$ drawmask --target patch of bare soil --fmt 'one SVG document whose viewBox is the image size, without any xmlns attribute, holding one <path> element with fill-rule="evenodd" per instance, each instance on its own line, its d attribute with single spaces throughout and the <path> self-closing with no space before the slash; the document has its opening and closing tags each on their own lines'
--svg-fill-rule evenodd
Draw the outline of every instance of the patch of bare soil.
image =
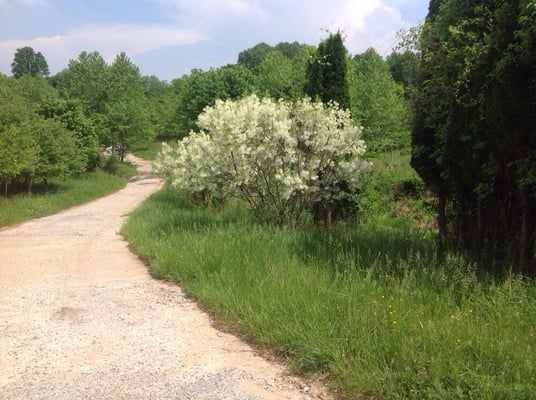
<svg viewBox="0 0 536 400">
<path fill-rule="evenodd" d="M 37 219 L 0 231 L 0 399 L 9 399 L 310 399 L 327 398 L 323 391 L 287 374 L 285 368 L 261 357 L 250 347 L 232 335 L 216 330 L 206 315 L 174 285 L 154 280 L 148 275 L 146 267 L 133 255 L 118 231 L 127 214 L 162 185 L 161 181 L 150 174 L 150 165 L 142 160 L 131 158 L 139 166 L 139 175 L 117 193 L 45 218 Z"/>
</svg>

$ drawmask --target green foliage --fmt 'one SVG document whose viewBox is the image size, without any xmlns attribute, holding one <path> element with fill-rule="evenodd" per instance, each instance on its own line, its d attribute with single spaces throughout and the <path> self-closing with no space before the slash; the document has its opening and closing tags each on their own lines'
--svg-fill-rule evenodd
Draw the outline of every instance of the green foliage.
<svg viewBox="0 0 536 400">
<path fill-rule="evenodd" d="M 334 101 L 338 103 L 341 108 L 346 109 L 350 109 L 350 99 L 347 75 L 347 51 L 344 45 L 341 32 L 334 33 L 336 34 L 331 33 L 328 38 L 320 43 L 315 57 L 311 59 L 308 65 L 307 76 L 307 82 L 305 88 L 305 93 L 314 99 L 319 98 L 322 102 L 327 103 Z"/>
<path fill-rule="evenodd" d="M 273 49 L 271 46 L 263 42 L 262 42 L 249 49 L 243 51 L 239 53 L 238 58 L 238 64 L 244 66 L 253 72 L 260 65 L 265 58 L 267 54 L 271 52 Z"/>
<path fill-rule="evenodd" d="M 18 48 L 15 53 L 13 62 L 11 65 L 13 74 L 17 79 L 24 75 L 43 77 L 49 76 L 49 70 L 48 65 L 42 53 L 40 52 L 35 53 L 32 47 L 24 47 L 22 48 Z"/>
<path fill-rule="evenodd" d="M 292 94 L 292 84 L 294 72 L 292 62 L 279 51 L 273 50 L 265 56 L 264 60 L 259 64 L 258 69 L 257 90 L 260 95 L 271 97 L 276 99 L 283 98 L 287 99 L 296 96 L 296 93 Z"/>
<path fill-rule="evenodd" d="M 104 114 L 109 96 L 107 88 L 108 72 L 108 67 L 102 56 L 97 52 L 88 52 L 82 51 L 76 60 L 70 60 L 68 68 L 59 73 L 55 78 L 56 86 L 61 96 L 68 99 L 78 100 L 81 102 L 84 112 L 90 117 L 94 114 Z"/>
<path fill-rule="evenodd" d="M 404 97 L 404 90 L 402 86 L 394 81 L 389 71 L 387 64 L 374 49 L 370 48 L 363 53 L 354 57 L 350 62 L 349 73 L 352 116 L 356 121 L 364 126 L 364 138 L 370 151 L 374 153 L 397 148 L 409 147 L 410 137 L 409 110 L 409 103 Z"/>
<path fill-rule="evenodd" d="M 212 69 L 205 72 L 195 69 L 188 75 L 183 76 L 182 78 L 173 80 L 172 84 L 178 98 L 178 102 L 173 119 L 173 124 L 178 138 L 183 137 L 191 130 L 195 129 L 197 117 L 202 111 L 206 107 L 213 104 L 216 100 L 224 95 L 223 83 L 216 78 L 217 72 Z"/>
<path fill-rule="evenodd" d="M 386 58 L 386 62 L 389 68 L 389 71 L 394 81 L 400 84 L 402 84 L 408 96 L 416 82 L 419 64 L 419 55 L 412 51 L 407 50 L 403 52 L 393 52 Z"/>
<path fill-rule="evenodd" d="M 109 68 L 109 81 L 108 83 L 109 99 L 106 110 L 107 124 L 111 134 L 111 140 L 108 144 L 114 147 L 118 152 L 120 160 L 123 161 L 126 152 L 132 142 L 142 139 L 146 139 L 150 135 L 149 124 L 149 116 L 146 111 L 147 109 L 147 100 L 145 96 L 143 82 L 138 67 L 127 57 L 125 53 L 121 53 L 116 56 L 114 61 Z"/>
<path fill-rule="evenodd" d="M 108 88 L 108 79 L 109 69 L 103 57 L 97 52 L 88 52 L 82 51 L 76 60 L 70 60 L 67 68 L 55 76 L 53 80 L 61 97 L 70 101 L 79 102 L 86 117 L 90 119 L 98 134 L 99 140 L 99 145 L 107 145 L 110 141 L 110 131 L 106 119 L 106 112 L 110 94 Z"/>
<path fill-rule="evenodd" d="M 27 108 L 27 103 L 20 93 L 18 82 L 15 79 L 4 76 L 0 76 L 0 131 L 12 124 L 17 124 L 25 120 L 30 115 L 32 110 Z"/>
<path fill-rule="evenodd" d="M 373 220 L 360 226 L 341 224 L 328 229 L 309 226 L 303 229 L 279 229 L 269 225 L 255 223 L 243 209 L 231 206 L 225 209 L 198 208 L 170 188 L 166 188 L 153 196 L 131 216 L 122 231 L 138 254 L 148 261 L 152 276 L 180 282 L 183 289 L 213 313 L 215 320 L 238 332 L 261 347 L 274 351 L 290 362 L 297 373 L 309 374 L 320 373 L 341 398 L 431 399 L 436 398 L 531 398 L 536 389 L 535 359 L 536 333 L 533 322 L 536 317 L 535 285 L 513 276 L 502 279 L 477 275 L 473 266 L 462 259 L 438 250 L 434 241 L 396 218 Z"/>
<path fill-rule="evenodd" d="M 35 169 L 32 174 L 32 178 L 43 179 L 46 186 L 49 179 L 53 177 L 64 177 L 82 172 L 86 164 L 81 150 L 73 133 L 65 128 L 60 122 L 49 119 L 39 119 L 37 118 L 31 121 L 29 128 L 36 139 L 38 147 L 38 158 L 35 165 Z"/>
<path fill-rule="evenodd" d="M 26 192 L 30 193 L 34 179 L 42 179 L 45 183 L 52 177 L 63 177 L 80 172 L 87 167 L 88 159 L 85 155 L 90 151 L 84 145 L 83 137 L 79 137 L 65 121 L 57 120 L 51 105 L 59 103 L 54 89 L 42 78 L 25 75 L 17 79 L 4 77 L 0 77 L 0 121 L 0 151 L 2 156 L 0 160 L 0 180 L 3 184 L 3 194 L 8 195 L 8 185 L 18 181 L 24 181 L 26 186 Z"/>
<path fill-rule="evenodd" d="M 423 182 L 409 164 L 409 149 L 404 149 L 393 152 L 378 153 L 374 159 L 372 172 L 363 177 L 363 187 L 358 196 L 359 214 L 359 221 L 368 224 L 386 224 L 381 221 L 392 221 L 395 217 L 398 224 L 417 227 L 426 235 L 432 235 L 436 233 L 436 224 L 433 210 L 434 198 L 424 188 Z"/>
<path fill-rule="evenodd" d="M 38 160 L 39 149 L 37 141 L 32 132 L 30 123 L 26 121 L 22 122 L 23 123 L 10 125 L 7 129 L 0 129 L 0 182 L 4 183 L 3 191 L 3 195 L 7 197 L 8 191 L 8 185 L 17 178 L 24 176 L 31 176 L 35 171 L 35 165 Z"/>
<path fill-rule="evenodd" d="M 252 93 L 255 86 L 255 76 L 248 70 L 240 65 L 234 65 L 230 64 L 217 69 L 216 79 L 222 82 L 224 90 L 223 96 L 219 99 L 238 99 Z"/>
<path fill-rule="evenodd" d="M 153 109 L 149 106 L 148 93 L 151 89 L 148 80 L 141 77 L 139 69 L 128 57 L 124 52 L 117 55 L 112 64 L 108 65 L 98 52 L 87 53 L 83 51 L 76 60 L 71 60 L 67 69 L 58 74 L 54 79 L 54 83 L 62 97 L 73 102 L 79 102 L 84 113 L 91 121 L 98 135 L 98 142 L 101 147 L 110 147 L 119 154 L 120 159 L 124 159 L 124 154 L 134 141 L 142 140 L 155 135 L 150 125 Z M 158 90 L 154 87 L 153 94 Z"/>
<path fill-rule="evenodd" d="M 249 70 L 241 65 L 230 65 L 215 69 L 211 69 L 207 71 L 197 70 L 192 70 L 191 73 L 173 81 L 172 84 L 178 97 L 178 104 L 175 114 L 173 118 L 172 125 L 176 132 L 174 137 L 179 138 L 184 137 L 191 130 L 195 129 L 197 118 L 206 107 L 214 105 L 216 100 L 237 99 L 253 92 L 254 76 Z"/>
<path fill-rule="evenodd" d="M 524 0 L 520 1 L 471 2 L 462 0 L 452 0 L 432 3 L 421 37 L 422 60 L 415 104 L 416 111 L 412 136 L 413 148 L 413 165 L 426 183 L 439 197 L 439 222 L 443 236 L 456 241 L 460 249 L 471 255 L 487 268 L 503 265 L 508 260 L 516 270 L 532 273 L 536 272 L 536 187 L 535 170 L 529 166 L 536 165 L 536 142 L 533 128 L 536 124 L 536 15 L 533 1 Z"/>
<path fill-rule="evenodd" d="M 40 103 L 38 114 L 47 119 L 53 119 L 62 123 L 65 128 L 74 134 L 77 145 L 81 151 L 86 169 L 92 170 L 97 167 L 100 155 L 99 138 L 93 121 L 83 113 L 80 103 L 70 100 L 64 100 L 58 98 Z"/>
<path fill-rule="evenodd" d="M 277 99 L 298 99 L 304 97 L 303 89 L 307 81 L 306 71 L 310 58 L 312 58 L 316 52 L 316 48 L 312 46 L 296 43 L 282 42 L 273 47 L 262 43 L 240 53 L 238 61 L 238 65 L 243 65 L 255 76 L 254 87 L 254 91 L 261 96 L 267 96 Z"/>
<path fill-rule="evenodd" d="M 148 101 L 148 111 L 150 123 L 153 128 L 154 137 L 160 140 L 164 140 L 175 136 L 173 130 L 171 123 L 178 99 L 173 87 L 165 81 L 160 81 L 157 77 L 153 76 L 148 77 L 146 76 L 141 78 L 145 87 L 145 96 Z"/>
</svg>

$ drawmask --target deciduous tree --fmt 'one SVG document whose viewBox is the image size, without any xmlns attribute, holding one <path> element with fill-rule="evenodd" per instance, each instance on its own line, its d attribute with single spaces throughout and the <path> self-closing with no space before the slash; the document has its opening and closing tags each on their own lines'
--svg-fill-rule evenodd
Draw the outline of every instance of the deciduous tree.
<svg viewBox="0 0 536 400">
<path fill-rule="evenodd" d="M 211 69 L 207 71 L 197 70 L 192 70 L 191 73 L 173 81 L 172 84 L 178 97 L 178 104 L 173 120 L 174 126 L 176 130 L 176 137 L 182 137 L 188 134 L 189 131 L 196 128 L 196 124 L 197 118 L 206 107 L 214 105 L 217 99 L 237 99 L 253 92 L 255 79 L 251 71 L 242 65 L 228 65 L 215 69 Z"/>
<path fill-rule="evenodd" d="M 370 48 L 365 52 L 354 57 L 350 62 L 349 74 L 351 101 L 351 109 L 353 118 L 365 127 L 363 134 L 368 146 L 371 151 L 382 151 L 405 147 L 409 147 L 410 141 L 409 108 L 409 103 L 404 97 L 404 90 L 402 85 L 395 82 L 392 78 L 387 64 L 374 49 Z"/>
<path fill-rule="evenodd" d="M 13 75 L 17 78 L 25 75 L 45 77 L 49 75 L 49 68 L 44 56 L 41 52 L 36 52 L 30 47 L 23 47 L 16 50 L 13 62 L 11 65 Z"/>
<path fill-rule="evenodd" d="M 148 103 L 145 93 L 144 81 L 142 79 L 138 68 L 128 57 L 125 53 L 119 53 L 111 65 L 109 70 L 108 79 L 108 88 L 110 95 L 106 110 L 106 116 L 109 130 L 111 135 L 109 144 L 118 150 L 120 160 L 123 161 L 126 152 L 133 142 L 148 138 L 151 134 L 149 122 Z"/>
</svg>

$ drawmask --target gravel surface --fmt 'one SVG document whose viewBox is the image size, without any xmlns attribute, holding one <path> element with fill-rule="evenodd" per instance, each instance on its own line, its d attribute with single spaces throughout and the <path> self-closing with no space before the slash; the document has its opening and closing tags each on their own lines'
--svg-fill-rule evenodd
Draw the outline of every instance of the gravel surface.
<svg viewBox="0 0 536 400">
<path fill-rule="evenodd" d="M 133 157 L 140 173 L 122 190 L 114 194 L 54 215 L 0 230 L 0 399 L 237 399 L 246 400 L 269 399 L 329 399 L 323 389 L 288 375 L 283 366 L 267 361 L 239 339 L 214 328 L 208 316 L 175 285 L 151 279 L 144 265 L 128 250 L 128 244 L 117 233 L 127 214 L 163 183 L 150 174 L 150 164 Z"/>
</svg>

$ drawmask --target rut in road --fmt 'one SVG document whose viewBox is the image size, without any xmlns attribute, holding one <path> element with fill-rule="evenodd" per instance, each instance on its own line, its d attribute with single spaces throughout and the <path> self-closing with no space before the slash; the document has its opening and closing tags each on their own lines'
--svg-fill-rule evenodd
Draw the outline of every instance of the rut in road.
<svg viewBox="0 0 536 400">
<path fill-rule="evenodd" d="M 150 164 L 133 156 L 132 160 L 138 167 L 139 175 L 123 189 L 111 195 L 57 214 L 0 230 L 0 399 L 236 399 L 240 400 L 328 398 L 321 388 L 311 387 L 286 373 L 284 367 L 268 361 L 257 355 L 253 349 L 235 337 L 214 329 L 209 319 L 177 286 L 152 279 L 143 264 L 129 251 L 128 246 L 118 232 L 128 213 L 163 184 L 160 180 L 150 175 Z"/>
</svg>

